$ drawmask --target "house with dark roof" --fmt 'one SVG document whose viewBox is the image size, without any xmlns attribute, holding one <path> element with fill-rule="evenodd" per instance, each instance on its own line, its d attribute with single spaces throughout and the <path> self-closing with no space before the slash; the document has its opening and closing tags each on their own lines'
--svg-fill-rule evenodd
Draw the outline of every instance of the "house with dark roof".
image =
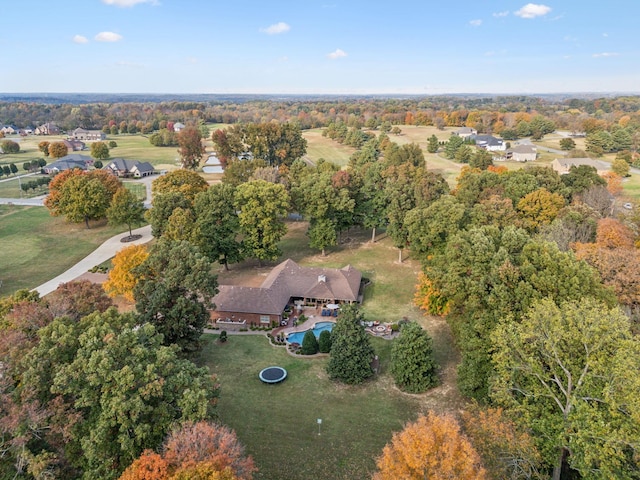
<svg viewBox="0 0 640 480">
<path fill-rule="evenodd" d="M 147 162 L 142 162 L 135 160 L 129 160 L 121 158 L 115 158 L 102 168 L 116 176 L 124 178 L 131 177 L 140 178 L 148 176 L 153 174 L 155 170 L 151 164 Z"/>
<path fill-rule="evenodd" d="M 474 141 L 476 146 L 484 149 L 490 151 L 502 151 L 506 150 L 506 146 L 503 139 L 496 138 L 491 135 L 471 135 L 467 138 Z"/>
<path fill-rule="evenodd" d="M 340 269 L 313 267 L 302 267 L 289 258 L 273 268 L 260 287 L 250 287 L 235 285 L 219 285 L 219 292 L 212 300 L 216 307 L 211 313 L 212 321 L 231 322 L 260 325 L 269 325 L 273 322 L 280 323 L 284 310 L 288 305 L 299 304 L 310 304 L 314 305 L 352 303 L 361 301 L 361 273 L 350 264 Z"/>
<path fill-rule="evenodd" d="M 77 154 L 70 154 L 59 159 L 43 167 L 43 171 L 48 174 L 54 175 L 63 171 L 76 168 L 87 170 L 89 165 L 93 165 L 93 158 L 88 156 Z"/>
</svg>

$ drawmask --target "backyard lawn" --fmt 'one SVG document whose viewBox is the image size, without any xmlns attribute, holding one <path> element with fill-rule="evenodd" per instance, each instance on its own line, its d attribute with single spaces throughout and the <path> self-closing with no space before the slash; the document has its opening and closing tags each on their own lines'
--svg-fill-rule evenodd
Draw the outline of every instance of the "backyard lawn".
<svg viewBox="0 0 640 480">
<path fill-rule="evenodd" d="M 291 258 L 301 265 L 335 267 L 352 264 L 371 280 L 361 310 L 367 320 L 396 322 L 404 317 L 420 322 L 433 338 L 435 357 L 440 367 L 441 385 L 421 395 L 406 395 L 396 389 L 388 372 L 392 341 L 371 337 L 380 360 L 381 374 L 365 385 L 352 387 L 330 381 L 325 372 L 327 358 L 304 358 L 289 355 L 283 347 L 272 347 L 263 335 L 230 336 L 226 344 L 219 344 L 213 335 L 204 335 L 205 345 L 196 360 L 217 375 L 222 387 L 218 407 L 221 420 L 235 430 L 260 469 L 256 479 L 290 480 L 315 479 L 368 479 L 375 468 L 375 460 L 394 432 L 402 429 L 405 422 L 428 410 L 455 412 L 464 404 L 456 388 L 456 366 L 459 361 L 448 326 L 443 319 L 424 316 L 411 304 L 420 263 L 410 258 L 398 265 L 397 250 L 383 233 L 374 244 L 368 243 L 372 232 L 355 229 L 343 234 L 341 245 L 334 247 L 325 258 L 307 246 L 306 222 L 288 222 L 288 234 L 280 244 L 284 253 L 280 259 L 261 268 L 251 261 L 231 266 L 231 272 L 219 271 L 219 283 L 259 285 L 271 268 L 284 258 Z M 258 374 L 264 367 L 279 365 L 289 372 L 283 384 L 267 385 L 259 381 Z M 321 435 L 318 435 L 317 418 L 322 418 Z"/>
<path fill-rule="evenodd" d="M 383 372 L 377 379 L 362 386 L 347 386 L 335 383 L 328 379 L 325 370 L 327 359 L 305 359 L 289 355 L 284 348 L 272 347 L 264 336 L 230 336 L 226 343 L 219 344 L 213 335 L 206 335 L 204 348 L 199 357 L 199 363 L 206 365 L 218 375 L 221 391 L 218 407 L 221 421 L 234 429 L 260 469 L 254 478 L 263 480 L 344 479 L 368 479 L 375 468 L 375 457 L 379 455 L 394 431 L 401 430 L 406 421 L 413 420 L 422 409 L 420 395 L 405 395 L 396 390 L 385 370 L 389 363 L 391 342 L 374 338 L 374 346 L 380 358 Z M 283 383 L 272 385 L 262 383 L 257 376 L 262 369 L 276 364 L 286 369 L 289 375 Z M 319 436 L 317 418 L 322 419 Z"/>
</svg>

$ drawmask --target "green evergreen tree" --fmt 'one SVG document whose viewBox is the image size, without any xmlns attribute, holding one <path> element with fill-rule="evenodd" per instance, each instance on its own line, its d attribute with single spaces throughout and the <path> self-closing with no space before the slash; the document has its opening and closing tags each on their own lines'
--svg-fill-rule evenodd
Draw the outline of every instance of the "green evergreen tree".
<svg viewBox="0 0 640 480">
<path fill-rule="evenodd" d="M 319 351 L 321 353 L 329 353 L 331 349 L 332 341 L 331 332 L 328 330 L 323 330 L 320 334 L 318 339 Z"/>
<path fill-rule="evenodd" d="M 374 355 L 374 351 L 369 337 L 361 323 L 362 318 L 356 305 L 349 305 L 341 309 L 341 314 L 332 332 L 332 344 L 330 358 L 327 368 L 327 372 L 330 378 L 349 384 L 360 384 L 372 376 L 374 372 L 371 365 Z"/>
<path fill-rule="evenodd" d="M 427 147 L 427 151 L 430 153 L 435 153 L 438 151 L 439 143 L 438 139 L 435 135 L 431 135 L 433 136 L 429 137 Z"/>
<path fill-rule="evenodd" d="M 399 336 L 393 344 L 391 355 L 391 372 L 397 386 L 402 390 L 409 393 L 420 393 L 436 385 L 438 381 L 436 372 L 437 366 L 433 356 L 433 349 L 432 340 L 426 331 L 418 324 L 413 321 L 402 326 Z"/>
<path fill-rule="evenodd" d="M 309 329 L 305 334 L 303 338 L 301 350 L 302 354 L 307 355 L 313 355 L 318 353 L 319 347 L 318 342 L 313 331 Z"/>
</svg>

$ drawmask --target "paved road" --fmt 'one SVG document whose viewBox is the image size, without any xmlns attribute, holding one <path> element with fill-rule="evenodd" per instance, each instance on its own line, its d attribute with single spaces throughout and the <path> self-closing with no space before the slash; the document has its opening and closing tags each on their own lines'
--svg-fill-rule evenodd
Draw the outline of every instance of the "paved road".
<svg viewBox="0 0 640 480">
<path fill-rule="evenodd" d="M 8 204 L 24 206 L 44 206 L 43 199 L 44 201 L 44 197 L 40 197 L 36 198 L 30 198 L 26 199 L 16 198 L 0 198 L 0 204 Z"/>
<path fill-rule="evenodd" d="M 149 242 L 153 238 L 151 234 L 151 225 L 146 226 L 133 230 L 133 234 L 139 234 L 143 237 L 133 242 L 124 243 L 120 242 L 121 238 L 127 235 L 127 233 L 121 233 L 106 241 L 89 255 L 62 274 L 32 290 L 38 291 L 41 297 L 57 289 L 60 283 L 65 283 L 73 280 L 85 273 L 93 267 L 100 264 L 113 257 L 118 251 L 126 246 L 142 244 Z"/>
</svg>

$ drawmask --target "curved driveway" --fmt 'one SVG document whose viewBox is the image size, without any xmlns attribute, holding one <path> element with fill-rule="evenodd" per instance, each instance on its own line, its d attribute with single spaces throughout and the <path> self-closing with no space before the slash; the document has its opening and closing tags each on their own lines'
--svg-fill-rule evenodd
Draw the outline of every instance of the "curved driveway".
<svg viewBox="0 0 640 480">
<path fill-rule="evenodd" d="M 139 234 L 143 237 L 135 241 L 124 243 L 119 240 L 128 234 L 128 232 L 121 233 L 107 240 L 89 255 L 60 275 L 49 281 L 33 289 L 39 293 L 41 297 L 57 289 L 60 283 L 64 283 L 74 280 L 95 266 L 100 264 L 111 258 L 120 250 L 126 246 L 142 244 L 149 242 L 153 238 L 151 234 L 151 225 L 132 230 L 133 235 Z"/>
</svg>

